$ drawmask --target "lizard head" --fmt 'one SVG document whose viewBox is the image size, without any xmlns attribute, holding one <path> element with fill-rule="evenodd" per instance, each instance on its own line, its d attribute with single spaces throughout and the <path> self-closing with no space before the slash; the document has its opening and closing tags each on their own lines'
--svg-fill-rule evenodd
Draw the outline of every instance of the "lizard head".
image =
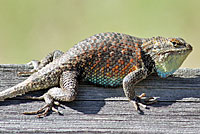
<svg viewBox="0 0 200 134">
<path fill-rule="evenodd" d="M 192 46 L 185 41 L 184 39 L 180 38 L 173 38 L 156 37 L 152 38 L 153 42 L 153 48 L 151 52 L 153 53 L 153 55 L 152 57 L 155 63 L 155 69 L 157 73 L 159 76 L 164 78 L 172 74 L 181 66 L 183 62 L 192 50 Z"/>
</svg>

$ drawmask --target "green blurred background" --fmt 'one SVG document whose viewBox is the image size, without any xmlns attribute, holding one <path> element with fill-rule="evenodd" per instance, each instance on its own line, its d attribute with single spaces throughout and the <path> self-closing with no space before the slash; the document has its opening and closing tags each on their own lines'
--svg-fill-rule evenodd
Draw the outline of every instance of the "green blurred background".
<svg viewBox="0 0 200 134">
<path fill-rule="evenodd" d="M 163 36 L 166 37 L 183 37 L 187 42 L 191 43 L 194 49 L 181 67 L 200 68 L 200 49 L 199 45 L 200 39 L 200 0 L 0 0 L 0 64 L 21 64 L 26 63 L 33 59 L 40 59 L 55 49 L 65 51 L 78 42 L 94 34 L 102 32 L 119 32 L 141 37 Z"/>
</svg>

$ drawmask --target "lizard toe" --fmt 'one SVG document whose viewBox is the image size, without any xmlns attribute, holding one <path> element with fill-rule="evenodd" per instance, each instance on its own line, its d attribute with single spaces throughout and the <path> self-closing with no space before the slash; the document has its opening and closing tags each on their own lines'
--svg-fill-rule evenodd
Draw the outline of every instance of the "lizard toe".
<svg viewBox="0 0 200 134">
<path fill-rule="evenodd" d="M 143 93 L 142 94 L 136 97 L 136 98 L 138 101 L 139 102 L 143 104 L 148 105 L 156 103 L 158 98 L 160 97 L 146 97 L 146 95 L 147 94 Z"/>
<path fill-rule="evenodd" d="M 45 104 L 46 103 L 43 107 L 36 111 L 25 112 L 22 114 L 31 115 L 37 115 L 38 118 L 39 116 L 39 118 L 47 116 L 49 113 L 53 111 L 54 112 L 58 113 L 59 115 L 63 115 L 63 113 L 59 111 L 58 111 L 57 107 L 60 106 L 58 107 L 62 107 L 60 103 L 58 101 L 54 101 L 52 97 L 47 93 L 45 93 L 45 94 L 39 97 L 36 97 L 26 96 L 27 99 L 40 100 L 45 100 Z"/>
<path fill-rule="evenodd" d="M 157 98 L 159 97 L 146 97 L 146 94 L 144 93 L 140 95 L 135 97 L 135 99 L 129 101 L 134 105 L 134 106 L 136 110 L 139 114 L 144 114 L 144 112 L 139 108 L 142 107 L 146 109 L 150 109 L 147 105 L 153 104 L 157 102 Z"/>
<path fill-rule="evenodd" d="M 61 113 L 56 107 L 55 109 L 54 102 L 51 103 L 47 104 L 46 104 L 41 108 L 39 110 L 35 111 L 23 112 L 23 114 L 28 115 L 35 115 L 39 118 L 45 117 L 46 116 L 51 112 L 53 111 L 54 112 L 58 113 L 59 115 L 63 115 L 62 111 Z"/>
</svg>

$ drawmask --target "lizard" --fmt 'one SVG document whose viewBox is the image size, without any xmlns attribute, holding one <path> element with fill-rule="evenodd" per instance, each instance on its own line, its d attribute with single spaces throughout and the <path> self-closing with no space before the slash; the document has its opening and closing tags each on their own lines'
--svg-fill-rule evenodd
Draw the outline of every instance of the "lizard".
<svg viewBox="0 0 200 134">
<path fill-rule="evenodd" d="M 22 82 L 12 87 L 0 92 L 0 101 L 3 101 L 8 98 L 12 98 L 30 91 L 34 91 L 46 89 L 50 89 L 45 94 L 39 97 L 27 97 L 31 99 L 45 100 L 45 105 L 37 111 L 25 112 L 23 114 L 35 114 L 39 117 L 45 117 L 49 111 L 60 112 L 55 108 L 55 104 L 59 105 L 59 102 L 69 102 L 75 100 L 79 83 L 82 81 L 90 83 L 94 85 L 106 87 L 117 87 L 122 86 L 125 95 L 139 113 L 142 111 L 140 107 L 148 108 L 146 105 L 156 102 L 157 98 L 153 97 L 145 97 L 147 94 L 136 95 L 134 87 L 137 83 L 143 80 L 153 73 L 156 73 L 160 78 L 165 78 L 172 74 L 181 66 L 183 62 L 192 50 L 192 46 L 183 39 L 179 37 L 175 38 L 167 38 L 159 36 L 150 38 L 141 38 L 121 33 L 113 32 L 102 33 L 96 34 L 86 39 L 81 41 L 64 53 L 58 50 L 50 53 L 40 61 L 35 60 L 28 63 L 34 67 L 30 72 L 19 72 L 19 74 L 31 74 L 28 78 Z"/>
</svg>

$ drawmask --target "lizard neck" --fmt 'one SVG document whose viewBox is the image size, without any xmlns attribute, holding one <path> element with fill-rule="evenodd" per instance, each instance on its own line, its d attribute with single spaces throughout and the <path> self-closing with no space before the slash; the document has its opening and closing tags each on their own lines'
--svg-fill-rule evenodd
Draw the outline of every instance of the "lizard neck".
<svg viewBox="0 0 200 134">
<path fill-rule="evenodd" d="M 163 71 L 162 67 L 158 67 L 159 65 L 158 63 L 157 65 L 156 58 L 157 60 L 160 55 L 157 54 L 158 51 L 153 50 L 159 45 L 155 44 L 158 42 L 156 42 L 154 37 L 152 38 L 150 38 L 142 39 L 142 42 L 141 47 L 144 54 L 143 54 L 144 56 L 142 57 L 149 57 L 144 60 L 151 61 L 152 65 L 153 63 L 152 68 L 153 71 L 151 72 L 155 72 L 159 75 L 158 76 L 162 77 L 166 77 L 171 74 L 175 72 L 175 70 L 172 70 L 168 72 L 167 70 L 167 72 Z"/>
<path fill-rule="evenodd" d="M 140 38 L 140 42 L 139 40 L 140 44 L 141 52 L 141 56 L 143 61 L 144 67 L 148 70 L 148 74 L 154 73 L 156 71 L 155 68 L 155 63 L 153 57 L 154 57 L 154 53 L 151 52 L 153 51 L 151 51 L 153 47 L 154 47 L 152 41 L 151 43 L 151 38 Z"/>
<path fill-rule="evenodd" d="M 154 59 L 155 55 L 156 54 L 152 51 L 155 45 L 154 46 L 155 42 L 151 39 L 153 38 L 142 38 L 141 41 L 142 42 L 141 47 L 145 54 L 148 55 L 153 59 Z"/>
</svg>

